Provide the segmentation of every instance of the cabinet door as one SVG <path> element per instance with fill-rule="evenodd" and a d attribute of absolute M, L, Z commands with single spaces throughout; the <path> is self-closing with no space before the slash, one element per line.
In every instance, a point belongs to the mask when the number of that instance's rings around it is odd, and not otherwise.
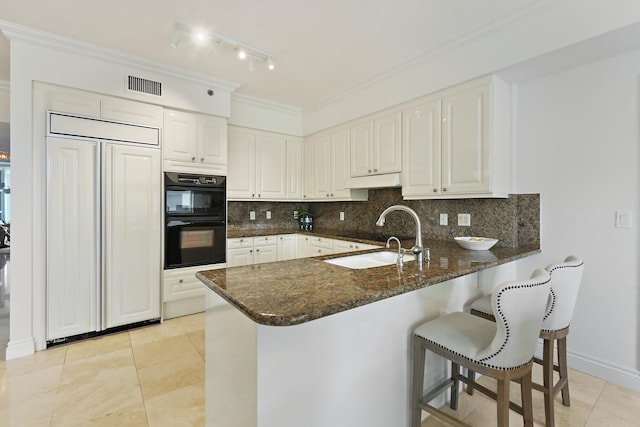
<path fill-rule="evenodd" d="M 168 110 L 164 110 L 164 123 L 163 156 L 165 159 L 178 161 L 195 162 L 197 155 L 197 119 L 195 115 L 178 111 Z"/>
<path fill-rule="evenodd" d="M 337 198 L 347 198 L 351 197 L 351 190 L 345 188 L 346 181 L 350 176 L 350 161 L 349 128 L 344 128 L 332 134 L 331 139 L 331 156 L 330 160 L 331 164 L 330 174 L 331 188 L 331 196 Z"/>
<path fill-rule="evenodd" d="M 162 270 L 161 263 L 161 199 L 162 191 L 160 150 L 140 147 L 106 144 L 104 151 L 104 263 L 105 324 L 107 328 L 156 318 L 160 316 L 160 274 Z"/>
<path fill-rule="evenodd" d="M 443 194 L 454 193 L 478 193 L 490 191 L 490 168 L 491 148 L 489 138 L 489 85 L 482 85 L 469 88 L 443 97 L 442 147 L 442 188 Z"/>
<path fill-rule="evenodd" d="M 306 200 L 314 199 L 316 195 L 316 189 L 315 175 L 316 171 L 315 150 L 315 141 L 311 140 L 305 140 L 303 144 L 304 166 L 303 195 L 303 199 Z"/>
<path fill-rule="evenodd" d="M 198 117 L 198 149 L 197 162 L 206 164 L 223 165 L 227 165 L 227 124 L 226 119 L 218 117 L 202 115 Z"/>
<path fill-rule="evenodd" d="M 401 112 L 395 112 L 391 114 L 374 119 L 373 157 L 373 174 L 396 173 L 401 171 Z"/>
<path fill-rule="evenodd" d="M 295 259 L 297 256 L 297 234 L 288 234 L 284 235 L 278 235 L 278 261 L 282 261 L 286 260 Z"/>
<path fill-rule="evenodd" d="M 256 247 L 254 249 L 254 264 L 257 264 L 270 262 L 274 262 L 278 261 L 278 244 L 268 245 Z"/>
<path fill-rule="evenodd" d="M 402 136 L 403 142 L 402 153 L 403 157 L 402 176 L 402 192 L 404 197 L 437 195 L 441 193 L 441 154 L 440 150 L 441 130 L 440 122 L 441 112 L 441 104 L 439 99 L 427 99 L 422 102 L 402 111 L 403 119 L 403 127 Z"/>
<path fill-rule="evenodd" d="M 248 248 L 228 249 L 227 254 L 227 267 L 233 267 L 251 265 L 254 263 L 254 254 L 253 247 Z"/>
<path fill-rule="evenodd" d="M 287 167 L 286 180 L 286 200 L 303 200 L 303 144 L 301 139 L 287 138 L 287 154 L 286 163 Z"/>
<path fill-rule="evenodd" d="M 117 98 L 103 96 L 101 100 L 101 117 L 107 119 L 121 122 L 138 124 L 161 128 L 163 125 L 163 108 L 159 106 L 150 104 Z"/>
<path fill-rule="evenodd" d="M 229 145 L 228 154 L 229 166 L 227 182 L 228 199 L 253 199 L 256 195 L 256 178 L 255 137 L 253 134 L 237 130 L 229 130 Z"/>
<path fill-rule="evenodd" d="M 257 135 L 256 140 L 256 197 L 262 199 L 269 199 L 284 200 L 286 197 L 286 166 L 287 150 L 286 139 L 282 137 L 267 135 Z"/>
<path fill-rule="evenodd" d="M 69 140 L 54 138 L 46 138 L 47 162 L 47 340 L 71 336 L 96 330 L 97 324 L 97 291 L 98 285 L 97 236 L 98 226 L 97 217 L 97 145 L 92 141 Z"/>
<path fill-rule="evenodd" d="M 329 135 L 324 135 L 321 137 L 317 138 L 314 142 L 315 186 L 315 198 L 320 199 L 325 198 L 330 198 L 332 193 L 331 182 L 331 163 L 332 159 L 331 152 L 331 139 Z"/>
<path fill-rule="evenodd" d="M 35 82 L 34 85 L 34 99 L 42 99 L 44 110 L 48 109 L 59 112 L 71 113 L 91 117 L 100 117 L 100 96 L 89 92 Z"/>
<path fill-rule="evenodd" d="M 311 256 L 310 251 L 310 237 L 306 235 L 297 234 L 297 239 L 296 258 L 305 258 Z"/>
<path fill-rule="evenodd" d="M 353 177 L 369 175 L 373 173 L 373 155 L 372 151 L 373 143 L 373 121 L 369 120 L 353 125 L 350 129 L 350 176 Z"/>

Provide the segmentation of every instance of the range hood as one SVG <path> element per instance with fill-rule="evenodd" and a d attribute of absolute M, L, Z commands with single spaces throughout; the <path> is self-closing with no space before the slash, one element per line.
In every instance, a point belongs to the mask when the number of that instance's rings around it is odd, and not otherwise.
<path fill-rule="evenodd" d="M 400 173 L 394 173 L 392 174 L 386 174 L 357 177 L 348 178 L 346 181 L 345 188 L 352 189 L 371 189 L 376 188 L 399 187 L 401 186 L 401 182 Z"/>

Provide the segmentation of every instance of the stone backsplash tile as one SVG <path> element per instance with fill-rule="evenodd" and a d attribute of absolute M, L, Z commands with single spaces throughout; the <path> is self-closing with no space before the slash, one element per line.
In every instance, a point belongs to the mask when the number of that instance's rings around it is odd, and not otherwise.
<path fill-rule="evenodd" d="M 282 202 L 229 202 L 228 220 L 231 229 L 286 229 L 297 230 L 299 224 L 293 218 L 293 211 L 301 209 L 310 211 L 314 216 L 314 227 L 341 231 L 370 232 L 403 237 L 411 237 L 415 235 L 414 222 L 410 215 L 403 212 L 393 212 L 388 215 L 385 226 L 381 228 L 375 225 L 376 220 L 384 209 L 395 204 L 403 204 L 415 210 L 421 218 L 424 238 L 443 240 L 450 240 L 457 236 L 476 236 L 491 237 L 499 239 L 498 245 L 514 247 L 520 245 L 539 247 L 540 241 L 540 203 L 538 194 L 511 195 L 504 199 L 460 199 L 403 201 L 400 188 L 369 190 L 369 200 L 365 202 L 330 202 L 308 203 Z M 459 213 L 471 214 L 471 225 L 467 227 L 457 226 L 457 217 Z M 449 225 L 445 226 L 438 225 L 441 212 L 448 214 Z M 252 210 L 256 212 L 256 221 L 250 221 L 248 213 Z M 272 220 L 266 220 L 266 210 L 271 210 Z M 345 221 L 340 221 L 340 212 L 345 212 Z"/>

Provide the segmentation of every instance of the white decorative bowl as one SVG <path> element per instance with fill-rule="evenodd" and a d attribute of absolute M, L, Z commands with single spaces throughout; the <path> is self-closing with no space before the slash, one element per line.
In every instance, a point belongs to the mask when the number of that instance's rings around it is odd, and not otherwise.
<path fill-rule="evenodd" d="M 473 250 L 487 250 L 494 246 L 498 241 L 497 239 L 481 237 L 455 237 L 455 241 L 461 246 L 466 249 Z"/>

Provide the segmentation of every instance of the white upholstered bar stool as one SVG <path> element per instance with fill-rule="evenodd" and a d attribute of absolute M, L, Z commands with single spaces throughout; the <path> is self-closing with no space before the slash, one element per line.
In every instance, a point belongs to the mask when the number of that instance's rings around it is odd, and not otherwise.
<path fill-rule="evenodd" d="M 494 322 L 463 312 L 450 313 L 415 328 L 413 340 L 412 407 L 412 427 L 420 427 L 422 410 L 455 425 L 464 425 L 460 421 L 427 403 L 451 386 L 450 408 L 457 409 L 459 381 L 468 382 L 460 373 L 460 366 L 496 379 L 498 383 L 497 394 L 478 384 L 474 385 L 477 390 L 497 399 L 497 423 L 499 427 L 508 426 L 510 380 L 521 379 L 524 426 L 533 426 L 531 379 L 532 360 L 548 298 L 550 274 L 543 270 L 536 270 L 529 280 L 509 282 L 498 285 L 492 294 L 491 303 L 498 320 Z M 451 377 L 424 394 L 424 374 L 426 349 L 451 361 Z"/>
<path fill-rule="evenodd" d="M 562 390 L 562 401 L 564 406 L 570 406 L 570 401 L 566 352 L 566 340 L 569 330 L 569 326 L 573 313 L 582 276 L 584 265 L 582 260 L 574 256 L 569 256 L 561 263 L 548 265 L 546 269 L 551 275 L 551 287 L 546 310 L 539 335 L 543 340 L 543 359 L 534 358 L 535 362 L 543 366 L 543 384 L 533 383 L 533 388 L 544 393 L 545 411 L 545 426 L 550 427 L 555 426 L 554 415 L 554 398 Z M 491 303 L 491 296 L 487 295 L 475 301 L 471 306 L 471 313 L 490 320 L 494 319 Z M 554 342 L 557 342 L 558 358 L 558 364 L 554 364 Z M 559 372 L 559 381 L 553 385 L 553 376 L 554 370 Z M 468 388 L 469 395 L 473 388 Z M 470 371 L 470 377 L 474 375 Z"/>

